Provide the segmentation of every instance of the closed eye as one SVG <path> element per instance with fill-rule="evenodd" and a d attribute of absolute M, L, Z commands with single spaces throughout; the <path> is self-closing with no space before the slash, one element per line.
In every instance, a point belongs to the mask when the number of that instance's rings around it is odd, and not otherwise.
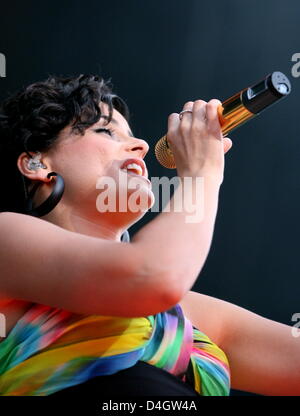
<path fill-rule="evenodd" d="M 95 133 L 101 133 L 103 132 L 109 134 L 111 136 L 113 136 L 113 131 L 111 129 L 99 128 L 93 131 L 97 132 Z"/>

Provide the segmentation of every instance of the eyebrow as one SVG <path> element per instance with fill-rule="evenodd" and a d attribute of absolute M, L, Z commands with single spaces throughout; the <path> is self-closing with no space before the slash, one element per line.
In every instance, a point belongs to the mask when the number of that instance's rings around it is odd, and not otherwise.
<path fill-rule="evenodd" d="M 113 118 L 112 117 L 111 122 L 114 124 L 118 126 L 120 126 L 117 120 Z M 129 129 L 128 134 L 129 136 L 134 137 L 135 137 L 132 131 L 130 130 Z M 109 117 L 105 115 L 101 115 L 101 118 L 104 118 L 105 120 L 109 120 Z"/>

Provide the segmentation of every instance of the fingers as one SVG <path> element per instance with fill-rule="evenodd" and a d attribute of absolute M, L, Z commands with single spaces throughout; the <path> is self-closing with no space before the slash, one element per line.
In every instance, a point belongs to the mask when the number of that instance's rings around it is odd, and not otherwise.
<path fill-rule="evenodd" d="M 205 101 L 201 100 L 197 100 L 194 102 L 193 111 L 192 123 L 191 127 L 193 132 L 198 133 L 203 129 L 203 126 L 206 122 L 206 108 L 207 104 Z"/>
<path fill-rule="evenodd" d="M 216 99 L 212 99 L 208 102 L 203 100 L 189 101 L 184 104 L 183 110 L 191 110 L 192 112 L 188 112 L 183 114 L 182 118 L 179 117 L 179 113 L 173 113 L 169 115 L 168 122 L 168 131 L 171 133 L 177 131 L 179 127 L 182 131 L 187 131 L 191 127 L 194 132 L 197 133 L 203 129 L 203 124 L 208 124 L 212 131 L 220 133 L 220 139 L 222 138 L 221 129 L 218 114 L 218 107 L 222 104 L 220 100 Z M 229 140 L 226 144 L 226 149 L 231 147 L 232 143 L 229 146 Z"/>
<path fill-rule="evenodd" d="M 180 113 L 173 113 L 169 115 L 168 120 L 168 131 L 170 135 L 178 130 L 179 127 L 182 127 L 182 122 L 184 121 L 183 125 L 184 129 L 186 127 L 186 123 L 183 118 L 187 118 L 189 123 L 192 117 L 192 113 L 185 113 L 181 120 L 180 121 L 179 114 Z M 184 104 L 183 109 L 184 110 L 193 110 L 193 101 L 189 101 Z"/>
<path fill-rule="evenodd" d="M 194 103 L 193 101 L 189 101 L 185 103 L 183 107 L 183 110 L 193 110 Z M 190 116 L 192 113 L 189 113 Z"/>
<path fill-rule="evenodd" d="M 170 142 L 170 137 L 177 132 L 180 122 L 178 115 L 178 113 L 173 113 L 169 115 L 168 120 L 168 138 Z"/>
<path fill-rule="evenodd" d="M 207 103 L 206 110 L 207 121 L 209 125 L 210 124 L 211 129 L 215 131 L 220 130 L 221 128 L 218 116 L 218 107 L 222 104 L 220 100 L 216 99 L 212 99 Z"/>
<path fill-rule="evenodd" d="M 230 138 L 226 137 L 224 137 L 224 154 L 225 154 L 231 149 L 232 145 L 232 140 Z"/>
<path fill-rule="evenodd" d="M 216 130 L 220 129 L 220 125 L 218 115 L 218 107 L 222 104 L 220 100 L 216 99 L 212 99 L 208 102 L 199 99 L 194 102 L 190 101 L 184 104 L 183 110 L 191 110 L 193 113 L 184 113 L 181 122 L 183 129 L 191 125 L 190 123 L 192 122 L 192 128 L 195 132 L 203 128 L 203 124 L 209 124 L 212 130 Z"/>

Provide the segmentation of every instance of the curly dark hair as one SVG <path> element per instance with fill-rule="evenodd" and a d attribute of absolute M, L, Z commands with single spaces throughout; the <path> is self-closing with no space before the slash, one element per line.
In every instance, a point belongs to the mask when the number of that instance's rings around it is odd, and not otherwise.
<path fill-rule="evenodd" d="M 112 85 L 110 80 L 106 81 L 101 77 L 93 75 L 81 75 L 74 77 L 66 77 L 50 76 L 44 81 L 33 83 L 7 98 L 0 106 L 0 146 L 2 178 L 6 178 L 1 182 L 2 196 L 0 203 L 0 212 L 7 211 L 25 213 L 25 203 L 28 193 L 28 186 L 31 181 L 21 173 L 17 166 L 17 159 L 24 151 L 31 157 L 29 151 L 36 152 L 44 152 L 53 147 L 62 129 L 71 124 L 72 133 L 83 135 L 86 129 L 98 121 L 102 115 L 99 106 L 100 101 L 108 104 L 109 114 L 107 124 L 111 121 L 113 109 L 118 110 L 129 122 L 129 109 L 124 100 L 112 92 Z"/>

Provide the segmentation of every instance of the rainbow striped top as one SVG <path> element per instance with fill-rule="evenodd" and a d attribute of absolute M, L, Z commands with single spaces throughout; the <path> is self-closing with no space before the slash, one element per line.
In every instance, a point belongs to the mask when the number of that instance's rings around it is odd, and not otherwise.
<path fill-rule="evenodd" d="M 139 360 L 151 364 L 167 371 L 189 384 L 202 396 L 228 396 L 230 392 L 230 375 L 229 364 L 224 352 L 203 333 L 192 326 L 191 322 L 185 317 L 179 303 L 167 311 L 150 316 L 133 318 L 93 315 L 77 315 L 65 310 L 38 304 L 34 304 L 21 318 L 0 345 L 0 396 L 46 396 L 68 387 L 82 383 L 93 377 L 112 374 L 132 366 Z"/>

